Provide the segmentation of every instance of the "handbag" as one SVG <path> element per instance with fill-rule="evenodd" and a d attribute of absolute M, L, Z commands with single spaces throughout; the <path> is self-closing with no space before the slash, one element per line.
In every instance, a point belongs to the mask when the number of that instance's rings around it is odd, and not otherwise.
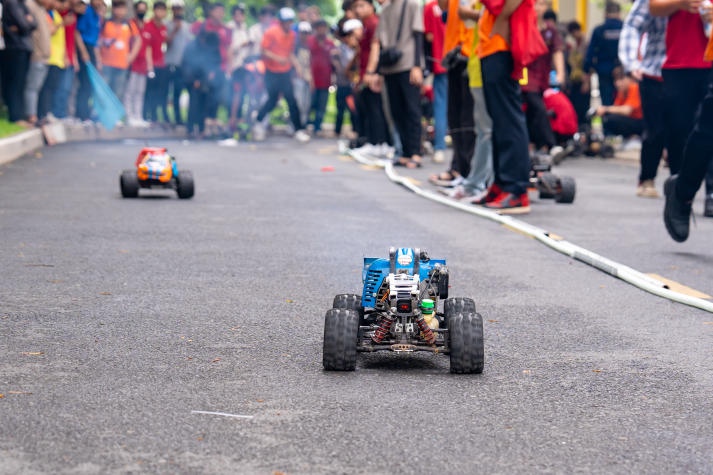
<path fill-rule="evenodd" d="M 379 59 L 379 67 L 387 67 L 395 65 L 400 59 L 403 53 L 397 46 L 381 49 Z M 402 30 L 405 11 L 408 0 L 403 0 L 403 4 L 399 21 L 395 43 L 398 45 Z"/>

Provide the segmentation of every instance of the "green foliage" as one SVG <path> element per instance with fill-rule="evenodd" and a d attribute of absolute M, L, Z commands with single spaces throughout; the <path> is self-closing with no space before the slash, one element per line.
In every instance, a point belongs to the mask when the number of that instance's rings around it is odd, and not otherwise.
<path fill-rule="evenodd" d="M 257 22 L 257 14 L 261 7 L 268 5 L 278 8 L 286 6 L 294 8 L 303 4 L 307 6 L 315 5 L 319 7 L 323 17 L 330 19 L 336 18 L 340 10 L 340 4 L 338 5 L 336 0 L 279 0 L 275 1 L 265 0 L 222 0 L 226 11 L 226 22 L 229 18 L 231 8 L 238 4 L 244 4 L 248 10 L 247 20 L 249 24 Z M 211 2 L 203 0 L 186 0 L 185 4 L 185 8 L 187 16 L 190 20 L 197 19 L 203 19 L 205 16 L 204 11 Z"/>

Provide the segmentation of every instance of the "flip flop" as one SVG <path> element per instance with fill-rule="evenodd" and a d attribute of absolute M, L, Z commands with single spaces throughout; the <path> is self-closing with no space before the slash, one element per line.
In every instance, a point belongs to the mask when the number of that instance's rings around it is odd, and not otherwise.
<path fill-rule="evenodd" d="M 422 165 L 420 161 L 416 161 L 403 157 L 393 162 L 395 163 L 392 164 L 397 167 L 404 167 L 409 169 L 413 169 L 420 168 Z"/>

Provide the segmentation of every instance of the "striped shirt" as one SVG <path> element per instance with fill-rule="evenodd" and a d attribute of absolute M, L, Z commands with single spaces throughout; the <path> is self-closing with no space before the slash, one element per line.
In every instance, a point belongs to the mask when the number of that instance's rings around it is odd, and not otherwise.
<path fill-rule="evenodd" d="M 660 77 L 663 64 L 666 58 L 666 33 L 668 18 L 652 16 L 649 12 L 649 0 L 636 0 L 623 25 L 618 48 L 618 56 L 626 72 L 638 70 L 649 76 Z"/>

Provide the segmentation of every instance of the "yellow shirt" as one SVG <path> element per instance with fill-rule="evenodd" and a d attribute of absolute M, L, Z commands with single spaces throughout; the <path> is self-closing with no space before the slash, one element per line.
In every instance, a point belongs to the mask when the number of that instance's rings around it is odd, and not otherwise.
<path fill-rule="evenodd" d="M 473 37 L 471 53 L 468 60 L 467 70 L 469 79 L 469 88 L 482 88 L 483 86 L 481 63 L 480 58 L 478 54 L 479 34 L 478 28 L 473 28 Z M 478 2 L 475 8 L 477 11 L 480 7 L 480 2 Z"/>
<path fill-rule="evenodd" d="M 65 30 L 62 17 L 58 11 L 52 9 L 52 16 L 48 15 L 48 20 L 53 24 L 56 29 L 55 33 L 50 37 L 50 56 L 47 62 L 48 65 L 52 65 L 64 69 L 66 65 L 65 61 L 66 55 L 66 45 Z"/>

